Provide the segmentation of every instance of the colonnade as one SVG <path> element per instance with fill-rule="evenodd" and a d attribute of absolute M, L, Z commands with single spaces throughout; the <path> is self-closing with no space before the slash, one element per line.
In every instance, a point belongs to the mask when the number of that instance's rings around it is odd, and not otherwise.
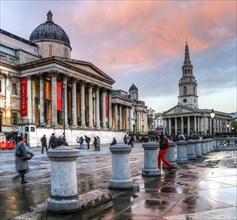
<path fill-rule="evenodd" d="M 172 134 L 178 135 L 181 134 L 190 134 L 207 133 L 211 133 L 213 127 L 213 132 L 216 133 L 227 132 L 231 132 L 231 121 L 226 119 L 222 117 L 218 117 L 218 116 L 213 119 L 210 118 L 210 116 L 181 116 L 175 117 L 176 116 L 169 118 L 164 118 L 164 129 L 169 135 Z"/>

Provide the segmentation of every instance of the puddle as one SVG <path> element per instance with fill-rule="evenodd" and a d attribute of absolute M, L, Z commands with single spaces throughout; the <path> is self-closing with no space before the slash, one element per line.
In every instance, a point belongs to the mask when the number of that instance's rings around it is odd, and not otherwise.
<path fill-rule="evenodd" d="M 160 191 L 160 192 L 167 193 L 187 193 L 188 191 L 189 190 L 184 188 L 178 187 L 163 187 Z"/>

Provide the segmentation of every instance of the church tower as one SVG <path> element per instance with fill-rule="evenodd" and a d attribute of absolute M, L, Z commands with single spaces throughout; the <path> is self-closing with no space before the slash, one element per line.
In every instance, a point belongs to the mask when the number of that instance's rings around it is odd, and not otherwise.
<path fill-rule="evenodd" d="M 193 108 L 198 108 L 198 102 L 197 89 L 197 85 L 195 77 L 193 75 L 193 67 L 190 60 L 189 49 L 187 42 L 186 40 L 185 50 L 185 54 L 184 61 L 182 68 L 182 77 L 179 81 L 179 89 L 178 104 L 185 106 L 187 106 Z"/>

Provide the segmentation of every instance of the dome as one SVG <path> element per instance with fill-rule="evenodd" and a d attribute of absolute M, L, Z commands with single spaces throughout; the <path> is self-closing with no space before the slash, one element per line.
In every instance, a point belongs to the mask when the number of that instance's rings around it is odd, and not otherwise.
<path fill-rule="evenodd" d="M 129 90 L 129 92 L 132 91 L 138 91 L 138 88 L 133 84 L 135 83 L 133 83 Z"/>
<path fill-rule="evenodd" d="M 38 26 L 31 34 L 29 40 L 35 43 L 39 41 L 46 40 L 54 40 L 59 41 L 64 44 L 65 44 L 71 48 L 69 38 L 65 31 L 58 25 L 53 22 L 52 19 L 53 16 L 50 10 L 47 15 L 47 21 L 44 23 Z"/>

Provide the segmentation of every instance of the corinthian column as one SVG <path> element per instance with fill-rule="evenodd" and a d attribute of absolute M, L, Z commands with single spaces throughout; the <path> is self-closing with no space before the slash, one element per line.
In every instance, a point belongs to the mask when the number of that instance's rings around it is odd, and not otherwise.
<path fill-rule="evenodd" d="M 100 126 L 100 97 L 99 90 L 99 86 L 97 86 L 96 91 L 96 128 L 98 128 L 99 130 Z"/>
<path fill-rule="evenodd" d="M 108 95 L 109 99 L 108 97 L 109 100 L 109 104 L 108 102 L 109 108 L 109 127 L 111 130 L 112 126 L 112 108 L 111 95 L 111 91 L 109 91 Z"/>
<path fill-rule="evenodd" d="M 41 74 L 40 77 L 40 125 L 45 125 L 45 107 L 44 109 L 45 105 L 45 83 L 43 74 Z"/>
<path fill-rule="evenodd" d="M 108 128 L 106 126 L 106 103 L 105 98 L 106 94 L 105 93 L 105 89 L 103 89 L 102 92 L 102 123 L 103 129 L 104 129 Z"/>
<path fill-rule="evenodd" d="M 57 77 L 56 72 L 52 72 L 51 77 L 52 77 L 51 82 L 51 125 L 56 126 L 54 125 L 58 125 L 57 118 L 57 91 L 56 87 Z"/>
<path fill-rule="evenodd" d="M 89 90 L 88 91 L 89 95 L 88 93 L 89 97 L 89 128 L 92 128 L 93 126 L 93 114 L 92 116 L 93 108 L 93 104 L 92 100 L 93 102 L 92 97 L 92 84 L 89 84 Z"/>
<path fill-rule="evenodd" d="M 32 88 L 31 90 L 32 85 L 32 81 L 30 76 L 28 76 L 27 79 L 27 93 L 28 103 L 27 101 L 28 114 L 27 119 L 28 117 L 28 123 L 32 123 Z"/>
<path fill-rule="evenodd" d="M 72 125 L 75 127 L 77 127 L 77 113 L 76 108 L 77 110 L 76 105 L 77 107 L 76 102 L 76 80 L 74 79 L 72 83 Z"/>
<path fill-rule="evenodd" d="M 81 125 L 82 127 L 86 127 L 85 122 L 85 83 L 83 80 L 81 83 L 81 88 L 80 86 L 81 92 Z"/>
<path fill-rule="evenodd" d="M 67 102 L 67 79 L 68 78 L 64 77 L 63 82 L 63 89 L 64 87 L 63 92 L 64 104 L 63 109 L 65 118 L 64 119 L 65 125 L 68 126 L 68 114 L 67 105 L 68 107 Z"/>

